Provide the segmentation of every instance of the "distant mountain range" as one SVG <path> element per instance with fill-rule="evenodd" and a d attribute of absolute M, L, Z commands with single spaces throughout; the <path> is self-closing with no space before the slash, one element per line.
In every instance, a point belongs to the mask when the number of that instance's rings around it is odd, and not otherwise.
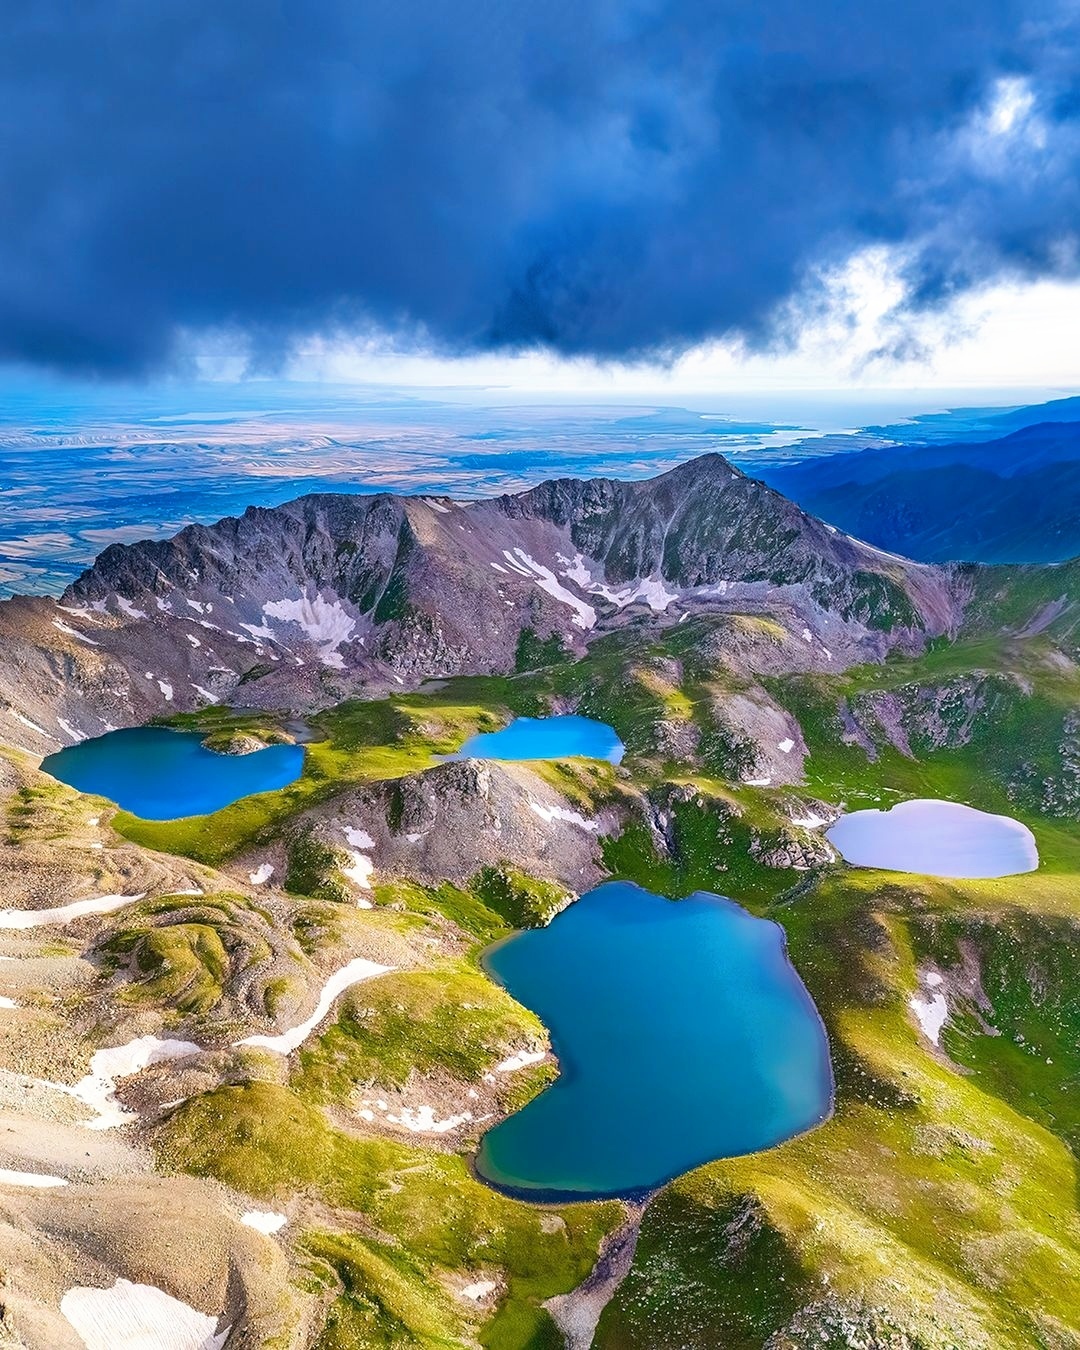
<path fill-rule="evenodd" d="M 1019 410 L 986 420 L 1005 434 L 986 440 L 984 431 L 962 441 L 863 449 L 761 470 L 761 478 L 817 516 L 878 547 L 924 561 L 1055 562 L 1080 555 L 1080 399 L 1068 399 L 1040 408 L 1059 419 L 1013 429 L 1031 410 Z"/>
<path fill-rule="evenodd" d="M 445 497 L 311 495 L 276 508 L 256 508 L 211 526 L 189 526 L 170 540 L 111 546 L 59 599 L 15 598 L 0 604 L 0 710 L 19 717 L 22 743 L 40 748 L 217 701 L 253 706 L 306 708 L 458 674 L 503 673 L 561 654 L 580 656 L 595 639 L 626 624 L 669 625 L 702 613 L 722 611 L 768 615 L 795 669 L 839 670 L 855 662 L 881 660 L 893 647 L 921 648 L 927 638 L 950 630 L 963 608 L 965 591 L 949 573 L 884 555 L 816 519 L 712 453 L 652 479 L 629 483 L 611 479 L 556 479 L 525 492 L 462 504 Z"/>

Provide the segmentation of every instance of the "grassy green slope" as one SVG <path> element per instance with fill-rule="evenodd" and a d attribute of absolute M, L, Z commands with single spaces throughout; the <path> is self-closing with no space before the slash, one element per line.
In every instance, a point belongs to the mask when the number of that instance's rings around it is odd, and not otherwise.
<path fill-rule="evenodd" d="M 787 929 L 790 953 L 827 1021 L 837 1078 L 836 1112 L 822 1128 L 767 1153 L 711 1165 L 675 1182 L 647 1213 L 634 1269 L 603 1317 L 596 1345 L 611 1348 L 814 1346 L 1056 1348 L 1080 1345 L 1080 1223 L 1076 1196 L 1080 1067 L 1080 994 L 1074 965 L 1080 931 L 1080 838 L 1073 820 L 1046 817 L 1025 792 L 1025 765 L 1049 774 L 1059 771 L 1062 724 L 1078 700 L 1074 674 L 1042 645 L 994 641 L 942 647 L 917 661 L 894 662 L 837 677 L 775 680 L 771 691 L 798 716 L 810 748 L 808 786 L 826 800 L 885 805 L 911 795 L 944 796 L 1024 817 L 1036 834 L 1043 863 L 1037 873 L 995 881 L 955 883 L 837 866 L 793 901 L 771 909 Z M 881 738 L 872 751 L 843 742 L 839 706 L 875 693 L 969 677 L 1002 679 L 1000 696 L 966 743 L 907 756 Z M 954 996 L 940 1054 L 921 1037 L 908 1007 L 920 966 L 929 961 L 948 975 L 978 971 L 985 998 Z M 745 901 L 758 898 L 734 876 L 728 892 Z"/>
<path fill-rule="evenodd" d="M 1076 1200 L 1080 1021 L 1074 963 L 1080 902 L 1080 849 L 1061 745 L 1080 694 L 1076 671 L 1045 635 L 1024 640 L 977 636 L 910 658 L 830 677 L 771 678 L 768 693 L 798 718 L 809 748 L 807 792 L 833 803 L 884 804 L 912 795 L 943 796 L 1023 817 L 1035 832 L 1043 861 L 1038 873 L 994 882 L 949 883 L 835 866 L 806 873 L 765 864 L 758 843 L 782 835 L 792 792 L 739 784 L 739 746 L 725 743 L 714 710 L 740 678 L 697 661 L 689 625 L 658 640 L 625 635 L 600 641 L 589 659 L 503 679 L 453 680 L 436 692 L 345 706 L 313 719 L 317 735 L 299 784 L 202 819 L 163 826 L 118 816 L 118 829 L 141 843 L 216 862 L 349 784 L 416 771 L 473 732 L 560 699 L 611 722 L 629 746 L 622 781 L 669 809 L 669 849 L 639 817 L 604 847 L 608 871 L 673 895 L 713 888 L 785 924 L 791 955 L 827 1022 L 837 1074 L 836 1114 L 821 1129 L 764 1154 L 710 1165 L 669 1186 L 648 1211 L 634 1268 L 600 1324 L 601 1348 L 845 1346 L 1060 1350 L 1080 1344 L 1080 1238 Z M 163 1127 L 157 1144 L 168 1165 L 214 1176 L 269 1203 L 300 1193 L 327 1210 L 302 1236 L 305 1279 L 331 1301 L 320 1350 L 376 1345 L 542 1347 L 559 1343 L 539 1301 L 573 1286 L 592 1265 L 601 1236 L 619 1220 L 617 1205 L 583 1205 L 547 1212 L 497 1196 L 471 1177 L 464 1157 L 351 1130 L 341 1112 L 355 1083 L 401 1084 L 416 1070 L 474 1083 L 502 1043 L 540 1034 L 538 1024 L 477 972 L 476 951 L 558 900 L 513 874 L 428 890 L 402 880 L 381 890 L 372 923 L 387 913 L 454 939 L 456 954 L 348 998 L 283 1083 L 240 1082 L 190 1100 Z M 136 923 L 124 929 L 112 956 L 136 959 L 146 994 L 211 1007 L 220 982 L 221 954 L 207 931 L 146 934 Z M 907 1004 L 925 962 L 948 972 L 976 967 L 989 1005 L 957 995 L 939 1053 L 920 1036 Z M 937 691 L 941 744 L 913 725 L 908 754 L 868 715 L 884 695 L 917 709 L 921 690 Z M 583 808 L 612 798 L 621 776 L 568 764 L 544 772 Z M 481 1272 L 494 1272 L 501 1288 L 496 1312 L 467 1307 L 451 1290 Z M 700 749 L 684 759 L 672 751 L 671 727 L 692 729 Z M 846 737 L 844 710 L 859 714 L 870 747 Z M 982 710 L 972 719 L 964 701 L 974 688 Z M 523 1080 L 522 1096 L 540 1088 L 540 1076 Z M 747 618 L 747 637 L 771 637 Z"/>

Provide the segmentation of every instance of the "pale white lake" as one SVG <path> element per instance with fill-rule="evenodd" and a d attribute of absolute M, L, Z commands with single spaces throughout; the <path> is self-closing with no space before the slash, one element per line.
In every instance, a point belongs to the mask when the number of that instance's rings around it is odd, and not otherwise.
<path fill-rule="evenodd" d="M 914 799 L 897 804 L 888 810 L 860 810 L 842 816 L 827 833 L 828 838 L 844 859 L 853 865 L 958 879 L 995 878 L 1032 871 L 1040 863 L 1034 837 L 1025 824 L 1006 816 L 987 813 L 959 803 L 935 799 Z"/>

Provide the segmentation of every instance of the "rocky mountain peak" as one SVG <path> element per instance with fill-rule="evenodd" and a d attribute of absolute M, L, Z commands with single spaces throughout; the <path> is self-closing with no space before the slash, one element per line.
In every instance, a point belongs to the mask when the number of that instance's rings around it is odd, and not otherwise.
<path fill-rule="evenodd" d="M 951 574 L 883 554 L 836 531 L 715 455 L 709 454 L 643 481 L 557 479 L 516 495 L 465 503 L 428 495 L 314 493 L 277 507 L 249 507 L 240 517 L 185 528 L 172 539 L 109 547 L 54 605 L 6 608 L 6 623 L 29 654 L 0 698 L 52 708 L 82 733 L 211 700 L 302 708 L 458 673 L 512 671 L 533 647 L 582 654 L 593 637 L 629 623 L 669 625 L 711 609 L 772 616 L 804 652 L 809 669 L 880 658 L 896 643 L 912 646 L 953 624 L 959 603 Z M 25 662 L 40 669 L 28 682 Z"/>

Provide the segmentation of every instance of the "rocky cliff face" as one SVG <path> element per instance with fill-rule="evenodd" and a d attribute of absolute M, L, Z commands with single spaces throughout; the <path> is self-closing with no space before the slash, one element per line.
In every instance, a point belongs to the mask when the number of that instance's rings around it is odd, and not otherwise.
<path fill-rule="evenodd" d="M 510 671 L 521 656 L 522 634 L 580 654 L 595 636 L 629 622 L 669 624 L 709 609 L 775 615 L 813 664 L 839 669 L 855 660 L 878 660 L 894 646 L 913 647 L 955 625 L 961 607 L 951 573 L 891 557 L 841 535 L 712 454 L 646 482 L 558 479 L 519 495 L 466 504 L 433 497 L 311 495 L 274 509 L 250 508 L 240 517 L 182 530 L 173 540 L 109 547 L 57 602 L 17 600 L 0 605 L 0 736 L 36 751 L 153 715 L 216 701 L 305 708 L 457 673 Z"/>

